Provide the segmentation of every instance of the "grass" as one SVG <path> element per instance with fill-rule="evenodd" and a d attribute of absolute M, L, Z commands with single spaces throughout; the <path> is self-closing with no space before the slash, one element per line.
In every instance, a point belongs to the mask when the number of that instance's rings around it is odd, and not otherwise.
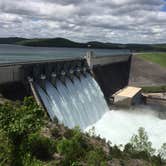
<path fill-rule="evenodd" d="M 154 86 L 146 87 L 142 87 L 142 91 L 145 93 L 153 93 L 166 92 L 166 85 L 162 85 L 164 86 Z"/>
<path fill-rule="evenodd" d="M 166 68 L 166 52 L 164 53 L 165 52 L 159 53 L 154 53 L 156 52 L 152 53 L 153 52 L 149 53 L 142 53 L 138 56 L 147 61 L 148 61 L 158 64 L 161 66 Z M 142 91 L 145 93 L 153 93 L 162 92 L 166 92 L 166 85 L 161 85 L 163 86 L 154 86 L 142 87 Z"/>
<path fill-rule="evenodd" d="M 154 63 L 156 63 L 160 65 L 161 66 L 166 67 L 166 52 L 164 53 L 143 53 L 139 55 L 142 59 L 153 62 Z"/>

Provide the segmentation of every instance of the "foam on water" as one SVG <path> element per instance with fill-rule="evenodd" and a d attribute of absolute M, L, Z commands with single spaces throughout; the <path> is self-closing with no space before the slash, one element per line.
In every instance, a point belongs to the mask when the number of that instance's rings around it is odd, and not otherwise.
<path fill-rule="evenodd" d="M 100 136 L 109 140 L 114 144 L 118 145 L 120 144 L 124 145 L 129 142 L 133 134 L 137 134 L 139 127 L 144 127 L 146 132 L 147 132 L 149 139 L 152 143 L 152 145 L 155 149 L 159 149 L 160 148 L 162 144 L 166 142 L 166 119 L 160 119 L 159 114 L 162 113 L 158 111 L 153 109 L 153 108 L 142 106 L 142 107 L 126 110 L 113 110 L 106 112 L 100 120 L 94 124 L 88 127 L 86 130 L 87 131 L 94 126 L 96 135 L 100 135 Z"/>

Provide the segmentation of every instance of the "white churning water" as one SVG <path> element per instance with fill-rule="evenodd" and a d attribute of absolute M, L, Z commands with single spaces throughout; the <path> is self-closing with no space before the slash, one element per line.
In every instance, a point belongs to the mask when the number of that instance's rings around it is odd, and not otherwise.
<path fill-rule="evenodd" d="M 129 142 L 133 134 L 137 134 L 138 129 L 141 127 L 145 128 L 146 133 L 147 132 L 149 139 L 152 143 L 152 145 L 155 149 L 159 149 L 163 143 L 166 143 L 166 119 L 160 119 L 160 117 L 164 118 L 166 114 L 166 110 L 161 112 L 162 111 L 152 110 L 154 109 L 149 107 L 143 106 L 127 110 L 112 110 L 108 112 L 106 112 L 102 118 L 97 122 L 91 126 L 90 126 L 85 130 L 87 131 L 94 126 L 96 135 L 101 135 L 99 136 L 103 137 L 112 142 L 112 144 L 117 144 L 117 145 L 121 144 L 124 145 Z"/>
<path fill-rule="evenodd" d="M 101 91 L 99 86 L 95 80 L 88 74 L 86 74 L 86 76 L 81 75 L 79 80 L 76 76 L 73 79 L 73 83 L 70 79 L 66 78 L 65 82 L 65 86 L 59 79 L 56 83 L 56 86 L 54 86 L 48 81 L 45 82 L 45 90 L 44 90 L 38 85 L 36 85 L 36 88 L 44 104 L 47 109 L 51 119 L 54 119 L 54 117 L 57 117 L 60 123 L 62 123 L 70 128 L 72 128 L 76 126 L 80 126 L 80 128 L 84 130 L 84 129 L 98 121 L 102 117 L 105 112 L 109 110 L 103 95 L 102 91 Z"/>

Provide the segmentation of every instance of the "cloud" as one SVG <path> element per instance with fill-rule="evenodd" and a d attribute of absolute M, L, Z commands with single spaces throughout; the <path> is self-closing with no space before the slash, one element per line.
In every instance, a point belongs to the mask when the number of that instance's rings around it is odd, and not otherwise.
<path fill-rule="evenodd" d="M 99 40 L 109 42 L 118 42 L 126 43 L 130 42 L 139 43 L 156 43 L 165 42 L 166 36 L 166 12 L 162 10 L 166 3 L 164 0 L 149 0 L 151 1 L 143 0 L 95 0 L 11 0 L 0 0 L 0 36 L 17 36 L 33 38 L 36 37 L 65 37 L 73 40 L 80 41 Z"/>

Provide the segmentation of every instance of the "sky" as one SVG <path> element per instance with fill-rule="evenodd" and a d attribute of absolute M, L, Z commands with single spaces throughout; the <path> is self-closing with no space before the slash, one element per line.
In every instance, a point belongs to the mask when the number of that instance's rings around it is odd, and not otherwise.
<path fill-rule="evenodd" d="M 0 37 L 14 37 L 39 38 L 45 38 L 64 37 L 78 42 L 97 41 L 119 43 L 166 43 L 166 0 L 0 0 Z"/>

